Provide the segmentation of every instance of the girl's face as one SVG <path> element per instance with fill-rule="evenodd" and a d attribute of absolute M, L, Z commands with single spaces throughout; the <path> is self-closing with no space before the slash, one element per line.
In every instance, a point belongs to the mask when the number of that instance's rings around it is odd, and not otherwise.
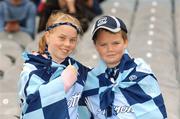
<path fill-rule="evenodd" d="M 102 30 L 98 35 L 96 41 L 95 46 L 101 58 L 102 58 L 109 68 L 111 68 L 117 66 L 119 64 L 125 49 L 127 48 L 128 43 L 127 39 L 125 40 L 123 40 L 121 33 L 122 32 L 116 33 L 111 33 L 107 31 Z"/>
<path fill-rule="evenodd" d="M 58 63 L 60 63 L 73 52 L 75 48 L 77 43 L 78 35 L 76 29 L 71 26 L 66 25 L 62 25 L 60 26 L 59 26 L 53 29 L 52 30 L 45 33 L 47 45 L 48 45 L 48 50 L 51 55 L 52 59 Z"/>

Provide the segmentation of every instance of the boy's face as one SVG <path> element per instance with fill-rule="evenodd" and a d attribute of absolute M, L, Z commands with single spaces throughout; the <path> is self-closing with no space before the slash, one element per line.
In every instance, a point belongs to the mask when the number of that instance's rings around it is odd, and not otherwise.
<path fill-rule="evenodd" d="M 95 46 L 99 54 L 102 59 L 106 63 L 108 67 L 114 67 L 118 65 L 119 64 L 125 49 L 126 49 L 128 44 L 128 40 L 123 40 L 121 33 L 122 32 L 114 33 L 116 34 L 103 30 L 101 31 L 100 31 L 97 37 L 96 41 Z"/>

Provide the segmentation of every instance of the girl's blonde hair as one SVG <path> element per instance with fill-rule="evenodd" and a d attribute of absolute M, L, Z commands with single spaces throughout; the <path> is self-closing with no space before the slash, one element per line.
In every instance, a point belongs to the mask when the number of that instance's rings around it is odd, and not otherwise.
<path fill-rule="evenodd" d="M 81 31 L 82 31 L 82 29 L 80 23 L 78 19 L 68 14 L 64 13 L 63 13 L 60 11 L 56 11 L 58 10 L 54 11 L 53 11 L 48 19 L 46 26 L 46 30 L 49 26 L 51 26 L 55 24 L 59 23 L 63 22 L 62 23 L 66 22 L 71 24 L 75 26 Z M 39 42 L 38 52 L 41 54 L 44 54 L 45 52 L 46 44 L 46 40 L 45 35 L 43 35 Z"/>

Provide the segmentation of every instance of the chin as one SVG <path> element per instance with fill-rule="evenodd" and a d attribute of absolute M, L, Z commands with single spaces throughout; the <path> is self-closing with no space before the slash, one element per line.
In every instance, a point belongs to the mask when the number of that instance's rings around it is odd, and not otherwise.
<path fill-rule="evenodd" d="M 105 62 L 111 63 L 118 62 L 116 61 L 112 58 L 104 61 L 107 61 Z"/>
<path fill-rule="evenodd" d="M 117 61 L 112 60 L 114 61 L 110 60 L 109 60 L 104 62 L 106 62 L 106 64 L 112 64 L 116 65 L 119 64 L 119 60 Z"/>
<path fill-rule="evenodd" d="M 108 61 L 106 63 L 111 64 L 115 64 L 117 63 L 112 61 Z"/>

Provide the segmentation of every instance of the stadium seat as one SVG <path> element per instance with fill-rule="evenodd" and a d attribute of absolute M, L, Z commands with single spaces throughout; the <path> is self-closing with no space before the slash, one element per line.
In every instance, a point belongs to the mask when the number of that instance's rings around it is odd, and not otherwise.
<path fill-rule="evenodd" d="M 12 92 L 6 93 L 2 93 L 0 90 L 0 115 L 1 119 L 18 119 L 14 116 L 19 115 L 19 107 L 18 102 L 17 93 Z"/>
<path fill-rule="evenodd" d="M 22 48 L 14 41 L 6 40 L 0 40 L 0 44 L 1 48 L 0 46 L 0 52 L 11 59 L 12 63 L 16 64 L 14 63 L 16 63 L 16 59 L 20 57 L 22 52 Z"/>
<path fill-rule="evenodd" d="M 5 72 L 13 65 L 10 59 L 4 55 L 0 53 L 0 63 L 1 61 L 0 66 L 0 79 L 3 79 Z"/>
<path fill-rule="evenodd" d="M 31 42 L 33 41 L 31 37 L 26 33 L 22 32 L 10 33 L 4 32 L 0 32 L 0 40 L 9 40 L 17 42 L 23 49 Z"/>

